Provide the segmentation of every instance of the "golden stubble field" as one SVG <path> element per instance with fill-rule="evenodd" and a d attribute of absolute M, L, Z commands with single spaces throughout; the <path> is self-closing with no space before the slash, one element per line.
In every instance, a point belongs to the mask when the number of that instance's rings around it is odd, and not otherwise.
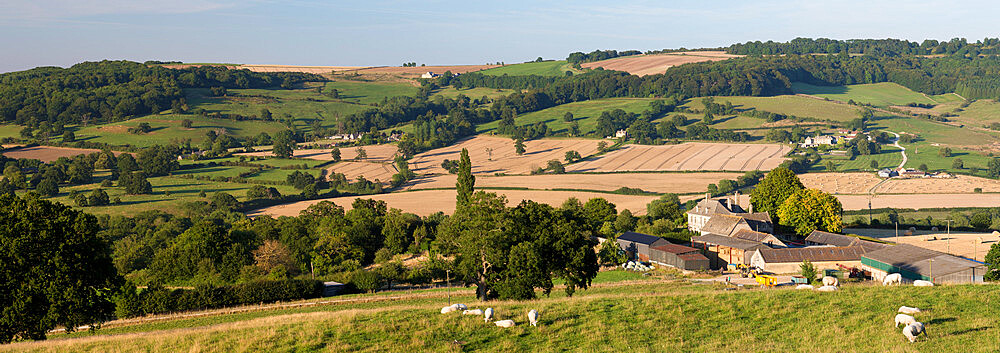
<path fill-rule="evenodd" d="M 646 145 L 629 145 L 590 160 L 572 164 L 565 169 L 570 172 L 615 172 L 638 171 L 732 171 L 770 170 L 778 166 L 785 160 L 784 156 L 792 150 L 788 145 L 766 144 L 695 143 L 689 142 L 675 145 L 650 146 Z"/>
<path fill-rule="evenodd" d="M 607 70 L 625 71 L 635 75 L 643 76 L 654 74 L 661 74 L 671 67 L 689 63 L 724 60 L 742 56 L 727 54 L 722 51 L 697 51 L 693 52 L 685 52 L 661 54 L 628 56 L 581 64 L 582 67 L 590 69 L 601 67 Z"/>
<path fill-rule="evenodd" d="M 411 159 L 410 168 L 417 174 L 444 174 L 448 173 L 441 165 L 445 159 L 457 161 L 463 148 L 468 149 L 474 174 L 493 174 L 497 173 L 514 174 L 526 174 L 536 167 L 544 168 L 549 160 L 557 160 L 564 163 L 565 152 L 572 150 L 586 156 L 596 153 L 599 140 L 585 139 L 549 139 L 525 141 L 526 153 L 520 156 L 515 153 L 514 141 L 509 138 L 479 135 L 447 147 L 441 148 L 418 154 Z"/>
<path fill-rule="evenodd" d="M 476 178 L 476 187 L 511 187 L 541 190 L 550 189 L 567 189 L 613 191 L 622 187 L 638 188 L 650 192 L 687 194 L 704 192 L 709 184 L 714 184 L 723 179 L 735 180 L 742 173 L 710 172 L 708 173 L 625 173 L 603 174 L 548 174 L 528 176 L 519 175 L 515 176 L 495 176 L 481 175 Z M 404 187 L 409 190 L 454 188 L 458 177 L 454 175 L 437 175 L 417 178 Z"/>

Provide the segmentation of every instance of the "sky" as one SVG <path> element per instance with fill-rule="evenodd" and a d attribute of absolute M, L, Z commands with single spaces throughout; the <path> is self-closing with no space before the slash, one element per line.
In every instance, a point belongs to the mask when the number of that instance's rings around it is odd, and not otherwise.
<path fill-rule="evenodd" d="M 541 58 L 562 60 L 573 51 L 715 47 L 755 40 L 785 41 L 798 37 L 846 39 L 858 38 L 937 39 L 966 38 L 971 41 L 1000 36 L 995 20 L 1000 1 L 974 1 L 830 0 L 818 1 L 736 0 L 698 1 L 525 1 L 521 0 L 457 1 L 181 0 L 0 0 L 0 72 L 18 71 L 40 66 L 70 66 L 78 62 L 111 59 L 264 64 L 351 66 L 398 66 L 407 61 L 430 65 L 481 64 L 501 61 L 508 64 Z"/>

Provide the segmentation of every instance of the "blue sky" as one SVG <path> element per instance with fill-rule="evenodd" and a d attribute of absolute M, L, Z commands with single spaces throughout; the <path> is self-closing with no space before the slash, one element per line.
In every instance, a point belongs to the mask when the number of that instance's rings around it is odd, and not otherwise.
<path fill-rule="evenodd" d="M 994 19 L 1000 11 L 1000 2 L 988 1 L 685 1 L 457 1 L 179 0 L 0 0 L 0 73 L 50 65 L 67 66 L 83 61 L 111 59 L 306 65 L 396 65 L 412 61 L 429 64 L 477 64 L 500 61 L 515 63 L 540 57 L 563 60 L 569 52 L 599 49 L 650 49 L 721 46 L 751 40 L 788 40 L 796 37 L 936 39 L 963 37 L 972 40 L 1000 36 Z"/>

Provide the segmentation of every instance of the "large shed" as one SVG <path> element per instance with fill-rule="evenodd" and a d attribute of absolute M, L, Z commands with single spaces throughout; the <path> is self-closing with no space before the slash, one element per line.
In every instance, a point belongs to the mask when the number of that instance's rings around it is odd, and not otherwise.
<path fill-rule="evenodd" d="M 717 269 L 725 267 L 731 264 L 748 264 L 753 251 L 766 246 L 763 243 L 731 237 L 712 234 L 708 234 L 700 236 L 691 237 L 692 246 L 701 250 L 710 259 L 710 265 L 712 269 Z"/>
<path fill-rule="evenodd" d="M 783 274 L 800 272 L 800 266 L 805 260 L 809 260 L 817 270 L 832 269 L 838 269 L 842 266 L 847 267 L 861 267 L 861 257 L 867 250 L 859 246 L 849 246 L 847 247 L 816 247 L 772 249 L 768 248 L 761 248 L 752 255 L 749 265 L 762 269 L 767 272 Z"/>
<path fill-rule="evenodd" d="M 901 244 L 869 252 L 862 256 L 862 269 L 869 271 L 874 279 L 881 280 L 889 273 L 899 273 L 904 278 L 911 280 L 925 280 L 937 283 L 982 283 L 987 269 L 983 263 L 907 244 Z"/>
<path fill-rule="evenodd" d="M 666 240 L 656 236 L 633 232 L 625 232 L 616 239 L 621 249 L 625 250 L 631 260 L 632 259 L 642 261 L 649 261 L 650 257 L 650 253 L 649 248 L 652 246 L 664 245 L 671 244 Z"/>
<path fill-rule="evenodd" d="M 650 261 L 655 263 L 672 266 L 684 270 L 708 270 L 710 267 L 710 262 L 708 258 L 701 254 L 698 249 L 681 245 L 673 244 L 668 244 L 664 245 L 650 246 Z"/>
<path fill-rule="evenodd" d="M 808 245 L 830 245 L 840 247 L 850 246 L 850 245 L 859 238 L 834 233 L 819 231 L 818 230 L 810 233 L 805 239 L 805 243 Z"/>
<path fill-rule="evenodd" d="M 784 247 L 788 247 L 785 243 L 772 234 L 743 229 L 740 229 L 732 235 L 732 237 L 747 240 L 763 243 L 773 248 Z"/>

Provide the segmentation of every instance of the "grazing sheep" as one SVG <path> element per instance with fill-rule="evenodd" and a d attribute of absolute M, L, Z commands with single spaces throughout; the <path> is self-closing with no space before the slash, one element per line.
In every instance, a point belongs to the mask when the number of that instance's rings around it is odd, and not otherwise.
<path fill-rule="evenodd" d="M 539 315 L 537 311 L 533 309 L 528 312 L 528 317 L 529 321 L 532 326 L 537 326 Z"/>
<path fill-rule="evenodd" d="M 839 286 L 839 282 L 837 278 L 836 277 L 828 276 L 824 276 L 822 280 L 824 286 L 831 286 L 835 287 Z"/>
<path fill-rule="evenodd" d="M 897 285 L 901 284 L 902 278 L 900 274 L 898 273 L 891 273 L 893 274 L 889 274 L 883 278 L 883 285 L 885 286 L 893 284 L 897 284 Z"/>
<path fill-rule="evenodd" d="M 908 314 L 912 314 L 919 313 L 922 311 L 918 308 L 905 306 L 901 306 L 898 310 L 898 312 Z"/>
<path fill-rule="evenodd" d="M 509 328 L 515 326 L 515 322 L 512 320 L 502 320 L 494 322 L 496 326 L 505 328 Z"/>
<path fill-rule="evenodd" d="M 489 322 L 493 317 L 494 312 L 493 308 L 487 308 L 484 313 L 484 320 L 485 322 Z"/>
<path fill-rule="evenodd" d="M 895 327 L 899 327 L 900 324 L 906 326 L 915 322 L 917 322 L 914 317 L 906 314 L 897 314 L 895 317 Z"/>
<path fill-rule="evenodd" d="M 483 315 L 483 311 L 480 309 L 474 309 L 472 310 L 467 310 L 463 311 L 463 315 Z"/>
<path fill-rule="evenodd" d="M 464 304 L 459 304 L 457 303 L 452 305 L 454 307 L 458 310 L 466 310 L 469 308 Z"/>
<path fill-rule="evenodd" d="M 915 280 L 913 283 L 914 286 L 921 287 L 932 287 L 935 285 L 932 282 L 924 280 Z"/>
<path fill-rule="evenodd" d="M 441 314 L 446 314 L 455 311 L 459 310 L 453 306 L 447 306 L 442 308 L 441 309 Z"/>
<path fill-rule="evenodd" d="M 824 285 L 817 289 L 817 291 L 826 292 L 830 292 L 837 291 L 838 289 L 838 287 L 832 286 L 828 286 Z"/>
<path fill-rule="evenodd" d="M 927 334 L 923 324 L 919 322 L 914 322 L 904 327 L 902 331 L 905 337 L 911 342 L 915 342 L 918 336 L 922 333 L 927 337 Z"/>
<path fill-rule="evenodd" d="M 798 284 L 795 289 L 800 290 L 811 290 L 815 289 L 815 287 L 811 285 L 807 284 Z"/>

